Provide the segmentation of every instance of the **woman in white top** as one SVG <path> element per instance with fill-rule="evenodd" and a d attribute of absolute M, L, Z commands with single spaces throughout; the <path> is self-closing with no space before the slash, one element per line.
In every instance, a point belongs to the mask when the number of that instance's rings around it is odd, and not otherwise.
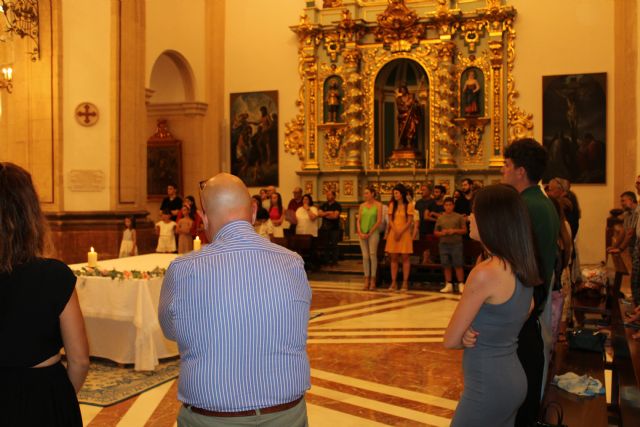
<path fill-rule="evenodd" d="M 313 205 L 313 201 L 311 195 L 305 194 L 302 199 L 303 205 L 297 209 L 295 214 L 297 219 L 296 234 L 301 235 L 311 235 L 314 237 L 318 236 L 318 209 Z"/>

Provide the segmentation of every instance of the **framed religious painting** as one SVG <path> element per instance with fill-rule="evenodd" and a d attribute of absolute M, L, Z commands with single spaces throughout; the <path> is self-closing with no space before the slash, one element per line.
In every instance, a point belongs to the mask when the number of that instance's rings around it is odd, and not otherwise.
<path fill-rule="evenodd" d="M 278 186 L 278 146 L 278 91 L 262 91 L 258 92 L 234 93 L 230 94 L 231 140 L 230 155 L 231 173 L 241 178 L 248 187 L 258 187 L 271 185 Z"/>
<path fill-rule="evenodd" d="M 606 117 L 607 77 L 606 73 L 594 73 L 551 76 L 543 76 L 543 142 L 549 153 L 549 160 L 547 170 L 543 177 L 544 183 L 555 177 L 568 179 L 571 183 L 586 184 L 606 184 Z"/>
<path fill-rule="evenodd" d="M 167 186 L 171 184 L 176 186 L 178 194 L 182 194 L 182 172 L 181 141 L 174 138 L 169 130 L 167 120 L 161 118 L 158 122 L 156 131 L 152 137 L 147 140 L 147 198 L 151 200 L 158 200 L 167 196 Z"/>

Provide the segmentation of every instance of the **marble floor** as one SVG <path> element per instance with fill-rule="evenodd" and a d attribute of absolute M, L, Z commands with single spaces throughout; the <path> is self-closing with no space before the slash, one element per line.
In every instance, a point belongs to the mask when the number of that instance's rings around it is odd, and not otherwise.
<path fill-rule="evenodd" d="M 311 363 L 312 387 L 306 396 L 310 427 L 421 426 L 448 426 L 462 389 L 461 351 L 445 350 L 442 345 L 442 336 L 459 297 L 455 295 L 444 295 L 434 292 L 418 291 L 405 293 L 371 292 L 360 291 L 361 282 L 310 281 L 313 290 L 312 317 L 309 326 L 308 352 Z M 177 381 L 171 381 L 128 400 L 106 408 L 81 405 L 84 424 L 93 427 L 174 426 L 180 404 L 176 401 Z"/>

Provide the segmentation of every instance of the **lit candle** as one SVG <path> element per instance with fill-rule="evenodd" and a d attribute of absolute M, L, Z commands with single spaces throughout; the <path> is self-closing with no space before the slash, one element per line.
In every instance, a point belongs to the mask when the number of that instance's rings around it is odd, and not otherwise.
<path fill-rule="evenodd" d="M 99 253 L 95 252 L 93 247 L 92 246 L 90 252 L 88 252 L 88 267 L 95 267 L 97 266 L 98 254 Z"/>
<path fill-rule="evenodd" d="M 193 250 L 196 251 L 201 249 L 201 241 L 198 236 L 197 235 L 193 242 Z"/>

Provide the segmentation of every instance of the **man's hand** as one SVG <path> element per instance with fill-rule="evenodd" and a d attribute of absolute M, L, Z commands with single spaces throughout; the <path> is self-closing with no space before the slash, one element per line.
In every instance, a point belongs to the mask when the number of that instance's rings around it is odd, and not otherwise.
<path fill-rule="evenodd" d="M 610 248 L 607 248 L 607 253 L 613 253 L 611 254 L 619 253 L 621 252 L 619 248 L 612 247 L 608 247 Z"/>
<path fill-rule="evenodd" d="M 462 343 L 465 348 L 471 348 L 475 347 L 479 333 L 476 331 L 470 326 L 464 334 L 462 339 Z"/>

